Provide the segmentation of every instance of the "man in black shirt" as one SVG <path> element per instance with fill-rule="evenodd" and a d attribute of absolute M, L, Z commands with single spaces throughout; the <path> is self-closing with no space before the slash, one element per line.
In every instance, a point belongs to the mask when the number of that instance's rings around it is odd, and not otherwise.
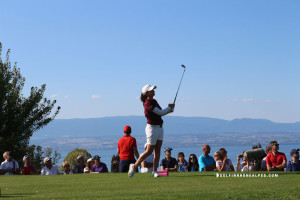
<path fill-rule="evenodd" d="M 161 170 L 167 170 L 171 172 L 176 172 L 177 170 L 177 163 L 176 159 L 171 157 L 171 150 L 173 150 L 173 149 L 169 147 L 164 149 L 164 152 L 166 156 L 166 158 L 162 159 L 161 164 Z"/>

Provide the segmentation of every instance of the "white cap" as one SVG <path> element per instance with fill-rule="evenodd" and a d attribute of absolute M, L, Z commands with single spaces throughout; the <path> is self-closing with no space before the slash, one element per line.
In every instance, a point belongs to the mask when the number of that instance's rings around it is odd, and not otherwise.
<path fill-rule="evenodd" d="M 153 90 L 157 88 L 157 86 L 145 85 L 142 89 L 142 94 L 144 95 L 149 91 Z"/>
<path fill-rule="evenodd" d="M 45 157 L 44 159 L 44 163 L 45 163 L 50 160 L 52 159 L 49 157 Z"/>

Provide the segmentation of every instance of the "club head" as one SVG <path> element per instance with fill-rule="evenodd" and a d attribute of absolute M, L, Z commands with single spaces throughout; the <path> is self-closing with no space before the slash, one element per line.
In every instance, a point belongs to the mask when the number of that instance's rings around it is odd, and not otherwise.
<path fill-rule="evenodd" d="M 185 70 L 186 69 L 185 65 L 181 65 L 181 68 L 182 66 Z"/>

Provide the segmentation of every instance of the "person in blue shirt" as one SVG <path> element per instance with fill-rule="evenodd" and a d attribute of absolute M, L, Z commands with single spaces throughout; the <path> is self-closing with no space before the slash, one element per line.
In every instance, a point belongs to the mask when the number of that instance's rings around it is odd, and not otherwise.
<path fill-rule="evenodd" d="M 289 161 L 286 168 L 286 171 L 300 171 L 300 166 L 299 155 L 299 151 L 300 149 L 292 149 L 290 153 L 291 157 L 292 157 L 292 161 Z"/>
<path fill-rule="evenodd" d="M 203 149 L 203 153 L 199 158 L 199 170 L 200 172 L 207 171 L 214 171 L 215 168 L 216 170 L 216 165 L 215 161 L 213 157 L 209 155 L 211 149 L 209 145 L 205 144 L 204 146 L 203 144 L 202 151 Z"/>

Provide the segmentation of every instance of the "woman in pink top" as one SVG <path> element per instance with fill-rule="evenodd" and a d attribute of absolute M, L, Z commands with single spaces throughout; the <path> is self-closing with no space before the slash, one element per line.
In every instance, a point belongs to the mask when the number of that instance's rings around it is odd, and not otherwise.
<path fill-rule="evenodd" d="M 145 116 L 147 119 L 147 124 L 145 129 L 147 141 L 147 148 L 145 152 L 141 155 L 135 164 L 131 164 L 129 168 L 129 172 L 128 173 L 129 177 L 133 177 L 135 171 L 140 165 L 143 161 L 145 159 L 155 150 L 152 176 L 157 177 L 160 175 L 157 173 L 158 163 L 159 163 L 161 147 L 163 142 L 163 133 L 164 135 L 163 126 L 163 121 L 161 117 L 169 113 L 173 112 L 175 104 L 169 104 L 167 108 L 162 109 L 156 100 L 154 99 L 156 86 L 146 85 L 142 89 L 141 98 L 140 98 L 143 103 Z"/>

